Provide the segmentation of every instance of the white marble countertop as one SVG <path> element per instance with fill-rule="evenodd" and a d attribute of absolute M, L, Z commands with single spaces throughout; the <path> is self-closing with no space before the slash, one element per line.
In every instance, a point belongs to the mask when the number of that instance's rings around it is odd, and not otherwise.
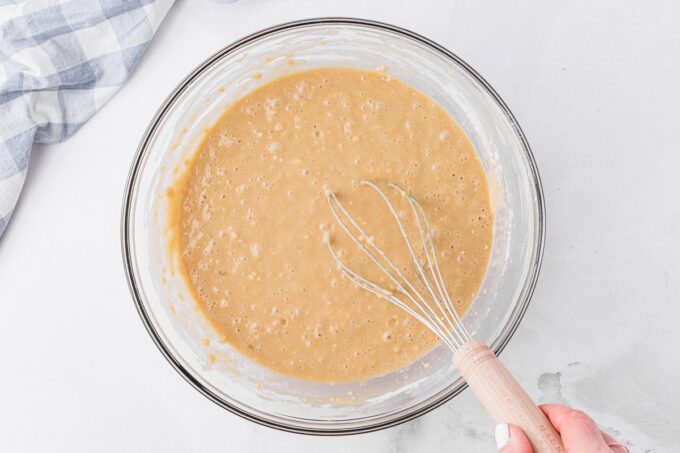
<path fill-rule="evenodd" d="M 279 432 L 252 424 L 215 406 L 183 381 L 159 353 L 142 326 L 128 292 L 120 257 L 119 210 L 129 165 L 143 131 L 160 103 L 180 79 L 210 54 L 243 35 L 283 21 L 316 16 L 342 15 L 376 19 L 409 28 L 441 43 L 470 63 L 495 87 L 519 119 L 534 150 L 546 191 L 548 222 L 544 266 L 530 309 L 502 357 L 530 393 L 541 401 L 563 402 L 583 409 L 639 452 L 678 452 L 680 432 L 680 152 L 675 137 L 680 131 L 680 4 L 675 1 L 635 2 L 454 1 L 450 0 L 388 1 L 261 0 L 232 4 L 199 0 L 178 1 L 127 85 L 75 137 L 59 145 L 35 147 L 21 201 L 0 244 L 0 450 L 9 452 L 152 451 L 177 452 L 269 451 L 286 452 L 494 452 L 491 423 L 468 391 L 432 413 L 404 425 L 372 434 L 337 438 L 315 438 Z"/>

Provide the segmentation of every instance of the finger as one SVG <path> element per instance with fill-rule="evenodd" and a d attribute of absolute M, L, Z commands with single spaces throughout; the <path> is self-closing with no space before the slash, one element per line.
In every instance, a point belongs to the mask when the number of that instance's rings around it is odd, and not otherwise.
<path fill-rule="evenodd" d="M 583 412 L 559 405 L 549 404 L 540 406 L 541 409 L 561 436 L 565 449 L 570 452 L 604 451 L 608 448 L 605 439 L 593 420 Z"/>
<path fill-rule="evenodd" d="M 533 453 L 533 450 L 527 437 L 521 429 L 513 425 L 505 424 L 500 424 L 496 426 L 495 433 L 497 447 L 500 453 Z"/>

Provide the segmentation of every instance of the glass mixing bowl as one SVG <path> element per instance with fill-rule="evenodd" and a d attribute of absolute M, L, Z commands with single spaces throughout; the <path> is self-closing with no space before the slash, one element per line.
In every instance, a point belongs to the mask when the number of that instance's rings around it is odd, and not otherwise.
<path fill-rule="evenodd" d="M 140 316 L 157 346 L 175 369 L 200 392 L 220 406 L 257 423 L 284 430 L 313 434 L 349 434 L 376 430 L 401 423 L 425 413 L 453 398 L 466 387 L 453 365 L 450 351 L 441 345 L 406 368 L 364 381 L 333 384 L 306 381 L 274 373 L 220 342 L 191 297 L 183 280 L 175 271 L 167 250 L 166 212 L 167 190 L 196 148 L 206 130 L 235 99 L 281 75 L 313 67 L 340 66 L 373 69 L 383 67 L 390 74 L 422 91 L 443 106 L 461 125 L 473 143 L 486 171 L 495 215 L 492 255 L 482 288 L 463 321 L 471 332 L 499 353 L 511 337 L 527 307 L 539 272 L 544 236 L 544 210 L 540 180 L 529 146 L 515 118 L 489 84 L 455 54 L 419 35 L 394 26 L 357 19 L 329 18 L 300 21 L 276 26 L 239 40 L 209 58 L 180 83 L 159 109 L 145 133 L 131 167 L 122 214 L 122 248 L 129 285 Z"/>

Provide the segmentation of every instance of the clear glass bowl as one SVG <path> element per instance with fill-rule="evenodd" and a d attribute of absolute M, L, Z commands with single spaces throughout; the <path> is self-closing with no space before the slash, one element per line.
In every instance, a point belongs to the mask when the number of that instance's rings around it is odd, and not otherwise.
<path fill-rule="evenodd" d="M 424 92 L 444 107 L 459 123 L 471 139 L 487 173 L 495 215 L 492 256 L 482 288 L 464 319 L 468 329 L 499 353 L 511 337 L 527 307 L 538 275 L 544 236 L 544 210 L 540 180 L 529 146 L 515 118 L 494 90 L 467 64 L 444 48 L 415 33 L 389 25 L 357 19 L 325 18 L 284 24 L 251 35 L 214 54 L 182 81 L 158 110 L 141 142 L 130 172 L 122 213 L 122 244 L 125 267 L 132 295 L 144 324 L 164 356 L 189 383 L 215 403 L 250 420 L 278 429 L 311 434 L 346 434 L 372 431 L 401 423 L 425 413 L 453 398 L 466 387 L 444 346 L 440 346 L 406 368 L 365 381 L 336 384 L 312 382 L 280 375 L 259 365 L 219 341 L 189 295 L 184 282 L 174 271 L 167 252 L 166 215 L 166 190 L 198 144 L 207 127 L 219 117 L 226 106 L 249 91 L 285 73 L 314 67 L 343 66 L 373 69 L 384 66 L 387 72 Z"/>

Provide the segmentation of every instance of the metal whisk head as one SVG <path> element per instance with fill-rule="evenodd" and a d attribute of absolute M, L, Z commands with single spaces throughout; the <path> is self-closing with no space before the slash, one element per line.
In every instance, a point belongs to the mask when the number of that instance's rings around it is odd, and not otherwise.
<path fill-rule="evenodd" d="M 411 209 L 421 244 L 424 260 L 420 261 L 401 219 L 394 206 L 384 191 L 371 181 L 364 180 L 359 183 L 374 190 L 386 203 L 398 226 L 414 266 L 412 274 L 418 279 L 420 285 L 414 285 L 405 274 L 383 251 L 363 229 L 341 203 L 333 191 L 326 194 L 333 215 L 343 230 L 353 241 L 388 278 L 394 285 L 395 289 L 391 291 L 358 274 L 343 262 L 331 244 L 330 237 L 326 235 L 325 240 L 330 252 L 342 273 L 356 285 L 400 307 L 424 324 L 431 330 L 454 352 L 472 339 L 462 322 L 452 302 L 440 271 L 429 222 L 422 207 L 416 199 L 395 184 L 388 183 L 387 187 L 396 191 L 405 199 Z"/>

